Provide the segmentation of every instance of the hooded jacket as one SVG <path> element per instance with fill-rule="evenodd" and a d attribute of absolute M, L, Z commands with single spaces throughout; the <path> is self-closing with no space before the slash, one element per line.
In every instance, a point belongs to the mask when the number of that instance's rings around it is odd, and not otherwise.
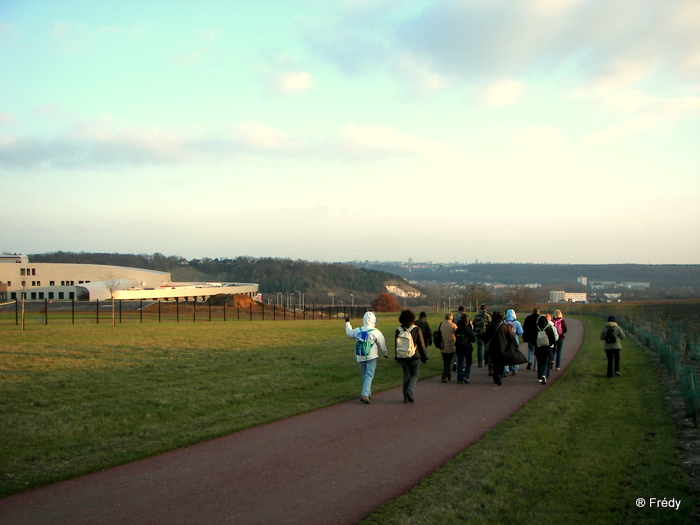
<path fill-rule="evenodd" d="M 512 309 L 508 309 L 505 316 L 505 323 L 511 326 L 517 344 L 520 345 L 520 337 L 523 333 L 523 328 L 521 324 L 517 319 L 516 312 Z"/>
<path fill-rule="evenodd" d="M 367 356 L 356 355 L 357 362 L 368 361 L 379 358 L 379 350 L 384 357 L 388 357 L 388 351 L 383 333 L 375 328 L 377 321 L 376 315 L 373 312 L 369 311 L 364 314 L 362 327 L 353 329 L 350 322 L 345 322 L 345 330 L 348 337 L 355 339 L 360 330 L 369 331 L 369 340 L 373 343 Z"/>

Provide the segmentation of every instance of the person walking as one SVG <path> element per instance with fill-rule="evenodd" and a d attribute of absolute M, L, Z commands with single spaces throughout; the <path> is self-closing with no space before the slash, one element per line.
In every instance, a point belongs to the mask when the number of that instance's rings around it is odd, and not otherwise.
<path fill-rule="evenodd" d="M 461 316 L 457 323 L 457 328 L 455 334 L 455 350 L 457 358 L 457 383 L 469 383 L 472 360 L 473 348 L 472 344 L 477 340 L 469 316 L 465 314 Z"/>
<path fill-rule="evenodd" d="M 558 338 L 554 346 L 555 371 L 559 371 L 561 367 L 561 358 L 564 340 L 567 330 L 567 326 L 561 310 L 556 309 L 552 321 L 557 333 Z"/>
<path fill-rule="evenodd" d="M 537 320 L 537 335 L 535 341 L 535 348 L 534 352 L 537 360 L 537 365 L 538 381 L 545 386 L 550 370 L 550 361 L 552 353 L 552 346 L 556 341 L 555 330 L 549 319 L 545 315 L 540 315 Z"/>
<path fill-rule="evenodd" d="M 517 319 L 517 315 L 513 309 L 509 309 L 506 311 L 504 323 L 511 328 L 517 344 L 519 347 L 520 341 L 520 337 L 523 333 L 523 328 L 521 324 Z M 519 369 L 519 365 L 514 365 L 510 367 L 510 371 L 512 371 L 512 375 L 515 375 Z M 504 369 L 504 376 L 509 372 L 509 368 L 507 365 Z"/>
<path fill-rule="evenodd" d="M 439 329 L 442 336 L 443 343 L 443 347 L 440 351 L 443 359 L 443 369 L 441 382 L 445 383 L 451 380 L 451 365 L 455 352 L 455 334 L 457 327 L 453 321 L 453 314 L 449 312 L 445 316 L 445 320 L 439 325 Z"/>
<path fill-rule="evenodd" d="M 527 343 L 528 347 L 528 357 L 527 370 L 528 370 L 537 365 L 533 362 L 534 356 L 534 351 L 536 347 L 536 339 L 538 330 L 537 327 L 537 320 L 540 315 L 540 309 L 535 307 L 530 315 L 525 318 L 523 325 L 523 341 Z"/>
<path fill-rule="evenodd" d="M 376 369 L 377 360 L 380 350 L 384 358 L 388 358 L 388 351 L 384 337 L 381 331 L 376 328 L 377 320 L 376 316 L 373 312 L 369 311 L 363 315 L 363 326 L 353 329 L 350 322 L 350 317 L 346 315 L 345 322 L 345 331 L 347 336 L 356 340 L 355 350 L 356 360 L 359 364 L 362 378 L 362 387 L 360 399 L 362 403 L 371 404 L 371 388 Z M 365 339 L 364 350 L 360 344 L 362 339 Z"/>
<path fill-rule="evenodd" d="M 476 315 L 474 319 L 474 330 L 477 337 L 477 355 L 478 367 L 481 367 L 484 362 L 489 368 L 489 375 L 491 375 L 491 368 L 489 364 L 488 348 L 484 356 L 484 342 L 483 338 L 479 338 L 478 335 L 483 333 L 487 326 L 491 321 L 491 316 L 487 310 L 485 305 L 481 305 L 480 310 Z"/>
<path fill-rule="evenodd" d="M 609 316 L 608 321 L 603 327 L 599 338 L 604 342 L 604 348 L 607 358 L 607 377 L 620 376 L 620 355 L 621 345 L 620 341 L 625 338 L 625 334 L 621 327 L 618 325 L 614 316 Z"/>
<path fill-rule="evenodd" d="M 509 362 L 506 354 L 508 347 L 515 344 L 515 338 L 511 329 L 504 322 L 504 316 L 503 312 L 497 311 L 493 313 L 492 321 L 487 325 L 485 330 L 476 337 L 483 339 L 484 344 L 488 344 L 488 352 L 493 374 L 493 380 L 497 385 L 501 386 L 504 367 Z"/>
<path fill-rule="evenodd" d="M 403 389 L 404 403 L 413 403 L 415 387 L 419 377 L 420 363 L 427 363 L 428 359 L 423 333 L 419 326 L 415 324 L 415 314 L 409 309 L 400 312 L 399 321 L 400 325 L 395 332 L 395 360 L 402 366 L 403 372 Z M 411 339 L 413 354 L 407 356 L 399 355 L 400 337 L 406 331 Z M 407 343 L 403 343 L 402 347 Z"/>
<path fill-rule="evenodd" d="M 428 320 L 427 315 L 425 311 L 421 311 L 419 315 L 419 319 L 415 321 L 415 325 L 419 327 L 422 331 L 426 349 L 433 344 L 433 333 L 432 328 Z"/>

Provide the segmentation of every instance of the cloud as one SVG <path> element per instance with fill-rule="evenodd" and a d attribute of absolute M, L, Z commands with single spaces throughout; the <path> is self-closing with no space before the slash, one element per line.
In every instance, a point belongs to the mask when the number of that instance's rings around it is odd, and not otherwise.
<path fill-rule="evenodd" d="M 295 94 L 311 90 L 314 86 L 311 73 L 305 70 L 301 67 L 300 60 L 287 52 L 281 52 L 277 53 L 269 54 L 265 57 L 266 64 L 260 74 L 260 79 L 270 90 L 279 94 Z"/>
<path fill-rule="evenodd" d="M 654 75 L 700 79 L 700 2 L 663 2 L 656 0 L 608 0 L 529 1 L 495 0 L 447 0 L 433 3 L 419 11 L 399 3 L 381 2 L 376 4 L 362 3 L 362 9 L 349 9 L 339 19 L 310 26 L 308 39 L 312 48 L 347 74 L 373 73 L 379 70 L 388 70 L 398 75 L 402 73 L 395 65 L 404 62 L 423 75 L 433 74 L 446 86 L 452 82 L 491 81 L 498 78 L 517 78 L 534 73 L 550 74 L 563 69 L 583 83 L 596 83 L 618 88 L 634 85 Z"/>
<path fill-rule="evenodd" d="M 501 107 L 514 104 L 519 100 L 524 89 L 524 83 L 516 80 L 504 80 L 492 84 L 485 89 L 483 95 L 483 99 L 488 106 L 497 107 Z"/>

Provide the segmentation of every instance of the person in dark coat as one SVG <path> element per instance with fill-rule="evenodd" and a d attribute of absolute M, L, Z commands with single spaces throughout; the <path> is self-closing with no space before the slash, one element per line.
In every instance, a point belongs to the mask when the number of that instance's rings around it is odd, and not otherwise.
<path fill-rule="evenodd" d="M 505 325 L 503 312 L 497 311 L 493 313 L 492 320 L 487 326 L 484 332 L 477 334 L 477 338 L 481 338 L 488 347 L 489 358 L 492 364 L 493 370 L 493 382 L 500 386 L 504 368 L 508 363 L 506 355 L 507 349 L 511 346 L 518 346 L 513 333 L 509 326 Z"/>
<path fill-rule="evenodd" d="M 540 315 L 537 320 L 537 327 L 538 333 L 543 330 L 547 336 L 548 344 L 540 346 L 537 343 L 537 335 L 535 341 L 536 346 L 534 351 L 537 362 L 538 381 L 545 386 L 550 370 L 550 362 L 552 355 L 552 347 L 557 340 L 552 323 L 544 315 Z"/>
<path fill-rule="evenodd" d="M 457 323 L 457 329 L 455 333 L 455 348 L 457 359 L 457 383 L 469 383 L 470 373 L 473 356 L 473 348 L 472 344 L 477 340 L 469 316 L 465 314 L 461 316 Z"/>
<path fill-rule="evenodd" d="M 403 387 L 404 403 L 414 403 L 414 389 L 419 377 L 420 362 L 427 363 L 428 359 L 422 330 L 414 324 L 415 320 L 415 314 L 408 309 L 401 312 L 399 318 L 400 326 L 395 333 L 395 350 L 396 352 L 397 340 L 402 329 L 409 330 L 416 347 L 416 351 L 413 356 L 401 358 L 395 357 L 396 361 L 401 364 L 403 371 Z"/>
<path fill-rule="evenodd" d="M 419 327 L 422 331 L 425 344 L 426 348 L 431 346 L 433 343 L 433 332 L 430 324 L 427 318 L 426 312 L 422 311 L 419 315 L 419 319 L 415 321 L 415 325 Z"/>
<path fill-rule="evenodd" d="M 523 323 L 523 341 L 528 344 L 528 359 L 527 370 L 531 370 L 533 363 L 534 351 L 536 346 L 537 326 L 537 320 L 540 315 L 540 308 L 534 308 L 531 314 L 526 317 Z"/>

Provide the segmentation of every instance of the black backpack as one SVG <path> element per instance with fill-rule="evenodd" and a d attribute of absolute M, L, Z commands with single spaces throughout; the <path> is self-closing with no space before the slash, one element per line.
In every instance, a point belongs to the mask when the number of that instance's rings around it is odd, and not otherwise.
<path fill-rule="evenodd" d="M 604 338 L 605 343 L 612 344 L 616 343 L 617 341 L 617 337 L 614 330 L 614 326 L 610 326 Z"/>

